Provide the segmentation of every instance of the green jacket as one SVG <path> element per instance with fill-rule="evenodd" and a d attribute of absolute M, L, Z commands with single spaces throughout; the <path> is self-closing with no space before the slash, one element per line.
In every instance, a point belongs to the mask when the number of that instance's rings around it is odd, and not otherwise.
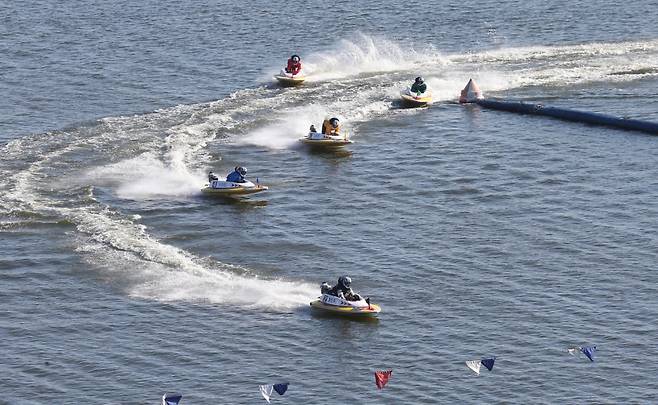
<path fill-rule="evenodd" d="M 414 83 L 411 87 L 411 92 L 420 93 L 420 94 L 424 93 L 427 89 L 427 85 L 424 83 L 420 84 Z"/>

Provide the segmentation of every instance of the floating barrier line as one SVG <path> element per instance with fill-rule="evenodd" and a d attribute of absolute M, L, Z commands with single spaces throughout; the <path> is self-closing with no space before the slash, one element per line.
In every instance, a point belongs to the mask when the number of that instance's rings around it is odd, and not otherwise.
<path fill-rule="evenodd" d="M 651 122 L 633 119 L 628 119 L 597 113 L 587 112 L 555 107 L 547 107 L 542 104 L 533 104 L 509 101 L 484 99 L 480 90 L 474 81 L 470 80 L 462 92 L 460 99 L 460 103 L 475 103 L 486 108 L 524 114 L 546 116 L 563 120 L 611 127 L 628 130 L 640 131 L 654 135 L 658 135 L 658 123 Z"/>

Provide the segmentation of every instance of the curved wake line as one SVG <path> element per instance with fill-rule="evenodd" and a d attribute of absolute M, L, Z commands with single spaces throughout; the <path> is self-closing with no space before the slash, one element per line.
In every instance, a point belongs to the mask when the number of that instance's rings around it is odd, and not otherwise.
<path fill-rule="evenodd" d="M 14 189 L 11 198 L 24 203 L 31 210 L 62 218 L 75 225 L 78 231 L 87 237 L 81 238 L 77 251 L 91 256 L 88 262 L 102 274 L 110 283 L 122 285 L 130 296 L 163 301 L 209 302 L 214 304 L 233 305 L 248 308 L 262 308 L 274 311 L 284 311 L 307 305 L 317 293 L 317 288 L 306 283 L 264 279 L 234 274 L 238 271 L 249 272 L 242 268 L 208 260 L 207 266 L 200 264 L 202 260 L 179 248 L 157 241 L 148 234 L 144 225 L 138 224 L 107 207 L 100 206 L 90 194 L 86 196 L 88 206 L 71 208 L 57 206 L 57 202 L 41 196 L 39 187 L 43 169 L 80 146 L 64 144 L 50 152 L 42 155 L 26 169 L 13 174 Z"/>
<path fill-rule="evenodd" d="M 200 259 L 181 249 L 155 240 L 146 231 L 146 227 L 135 223 L 108 210 L 97 212 L 86 210 L 71 210 L 63 213 L 77 224 L 78 230 L 93 239 L 81 244 L 78 250 L 82 252 L 93 253 L 94 262 L 100 261 L 104 276 L 111 276 L 110 281 L 124 286 L 130 296 L 161 301 L 205 302 L 215 304 L 235 305 L 247 308 L 262 308 L 275 311 L 288 310 L 307 305 L 317 292 L 315 286 L 305 283 L 236 275 L 238 271 L 246 272 L 244 268 L 215 262 L 209 263 L 210 268 L 200 263 Z"/>

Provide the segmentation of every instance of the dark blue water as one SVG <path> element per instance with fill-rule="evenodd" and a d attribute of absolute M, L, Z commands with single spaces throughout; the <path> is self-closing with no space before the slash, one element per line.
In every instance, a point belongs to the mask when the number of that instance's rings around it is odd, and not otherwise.
<path fill-rule="evenodd" d="M 455 105 L 459 91 L 472 76 L 489 95 L 658 121 L 658 25 L 650 2 L 404 3 L 369 2 L 212 4 L 164 2 L 95 4 L 69 1 L 59 5 L 37 2 L 0 7 L 0 141 L 0 281 L 0 334 L 4 400 L 8 403 L 157 403 L 164 391 L 182 391 L 185 403 L 259 403 L 258 384 L 290 381 L 290 389 L 279 403 L 654 403 L 658 394 L 652 355 L 656 353 L 656 231 L 658 176 L 653 136 Z M 351 274 L 356 288 L 383 306 L 379 322 L 361 322 L 313 316 L 308 309 L 321 281 L 334 281 L 340 274 Z M 240 202 L 205 198 L 199 191 L 210 168 L 223 174 L 240 163 L 271 190 Z M 328 115 L 339 116 L 355 142 L 341 153 L 313 153 L 296 145 L 308 126 Z M 435 105 L 421 110 L 399 109 L 398 93 L 421 73 L 433 89 Z M 276 88 L 271 79 L 292 51 L 302 55 L 309 79 L 301 88 Z M 497 355 L 494 371 L 475 376 L 463 361 Z M 591 344 L 599 347 L 596 363 L 568 355 L 566 348 Z M 374 387 L 372 371 L 393 368 L 392 382 L 381 392 Z"/>

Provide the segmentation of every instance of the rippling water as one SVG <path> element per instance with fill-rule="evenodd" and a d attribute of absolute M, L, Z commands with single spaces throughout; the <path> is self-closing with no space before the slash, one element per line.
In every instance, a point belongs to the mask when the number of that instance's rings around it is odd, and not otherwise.
<path fill-rule="evenodd" d="M 260 403 L 257 385 L 285 381 L 292 384 L 280 403 L 655 403 L 658 399 L 657 367 L 652 362 L 658 312 L 655 266 L 657 257 L 658 171 L 654 136 L 504 113 L 453 103 L 470 76 L 476 79 L 486 94 L 658 121 L 658 25 L 650 3 L 579 2 L 394 4 L 386 2 L 313 3 L 291 13 L 288 3 L 92 3 L 69 1 L 56 5 L 38 1 L 27 6 L 9 5 L 0 10 L 1 75 L 0 256 L 3 400 L 9 403 L 157 403 L 163 392 L 181 390 L 184 403 Z M 356 288 L 383 306 L 379 321 L 361 322 L 312 316 L 307 309 L 321 281 L 333 281 L 341 274 L 351 274 Z M 271 191 L 238 202 L 207 198 L 198 191 L 208 170 L 227 171 L 237 164 L 245 164 Z M 343 153 L 313 153 L 296 145 L 310 123 L 319 124 L 325 115 L 338 115 L 356 142 Z M 311 80 L 300 88 L 278 89 L 269 78 L 292 50 L 302 54 Z M 430 108 L 406 111 L 396 100 L 399 90 L 418 74 L 426 76 L 437 102 Z M 599 348 L 596 364 L 567 355 L 566 347 L 593 344 Z M 474 376 L 463 361 L 496 355 L 495 370 Z M 392 382 L 382 391 L 374 389 L 372 371 L 393 368 Z"/>

